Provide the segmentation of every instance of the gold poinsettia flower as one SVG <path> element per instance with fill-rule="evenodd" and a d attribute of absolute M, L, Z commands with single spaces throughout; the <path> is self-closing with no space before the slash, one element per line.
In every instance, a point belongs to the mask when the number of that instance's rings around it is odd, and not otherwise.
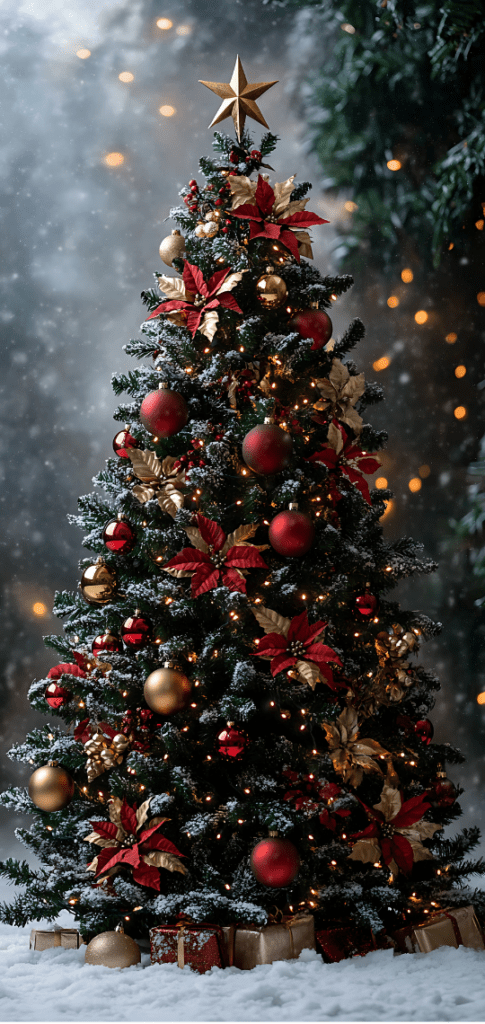
<path fill-rule="evenodd" d="M 332 361 L 332 367 L 328 378 L 315 379 L 315 383 L 321 394 L 321 398 L 315 403 L 314 408 L 318 411 L 325 411 L 328 418 L 334 418 L 346 424 L 352 428 L 357 437 L 362 432 L 363 420 L 354 407 L 358 399 L 362 397 L 365 389 L 365 377 L 363 373 L 351 376 L 346 366 L 342 364 L 335 356 Z"/>
<path fill-rule="evenodd" d="M 83 840 L 101 848 L 100 852 L 87 866 L 88 871 L 93 872 L 99 884 L 111 875 L 116 874 L 123 868 L 131 870 L 134 881 L 160 891 L 160 868 L 185 874 L 186 870 L 180 859 L 182 855 L 171 841 L 158 833 L 159 827 L 170 819 L 157 816 L 147 822 L 150 798 L 137 808 L 129 805 L 126 799 L 111 797 L 109 803 L 109 821 L 91 821 L 93 831 Z"/>
<path fill-rule="evenodd" d="M 134 473 L 143 484 L 133 486 L 133 493 L 140 503 L 144 503 L 156 496 L 161 509 L 174 517 L 176 513 L 184 504 L 184 497 L 179 488 L 184 486 L 185 480 L 185 475 L 175 458 L 168 456 L 161 461 L 153 451 L 147 449 L 143 451 L 135 448 L 127 450 L 133 466 Z"/>
<path fill-rule="evenodd" d="M 374 758 L 379 757 L 390 759 L 392 755 L 375 740 L 367 738 L 359 739 L 359 726 L 357 713 L 354 707 L 349 706 L 340 714 L 335 723 L 322 723 L 330 750 L 330 754 L 335 771 L 342 776 L 343 780 L 353 786 L 358 787 L 361 783 L 365 772 L 372 772 L 383 774 L 381 768 Z"/>
<path fill-rule="evenodd" d="M 295 174 L 284 181 L 273 186 L 274 200 L 271 212 L 271 216 L 278 221 L 284 220 L 304 211 L 309 199 L 303 199 L 290 201 L 290 197 L 294 189 Z M 227 179 L 231 189 L 233 200 L 231 208 L 231 213 L 244 204 L 257 205 L 255 196 L 259 181 L 252 181 L 249 177 L 233 175 Z M 311 239 L 308 231 L 297 229 L 290 224 L 291 229 L 298 242 L 298 254 L 307 258 L 313 258 Z M 268 182 L 268 175 L 261 175 L 263 181 Z"/>
<path fill-rule="evenodd" d="M 364 862 L 378 863 L 381 857 L 395 876 L 400 870 L 408 874 L 416 861 L 435 859 L 429 848 L 423 847 L 423 840 L 431 839 L 436 831 L 440 830 L 444 826 L 423 820 L 423 815 L 431 807 L 425 792 L 404 802 L 400 790 L 385 782 L 382 790 L 380 802 L 372 809 L 364 806 L 371 822 L 366 829 L 349 838 L 357 840 L 348 859 Z"/>

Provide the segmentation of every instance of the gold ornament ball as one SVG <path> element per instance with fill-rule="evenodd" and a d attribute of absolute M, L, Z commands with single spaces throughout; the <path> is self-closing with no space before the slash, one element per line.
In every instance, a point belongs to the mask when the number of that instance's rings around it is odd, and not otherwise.
<path fill-rule="evenodd" d="M 87 567 L 84 571 L 81 579 L 80 586 L 81 591 L 84 598 L 89 604 L 106 604 L 111 600 L 116 587 L 116 574 L 106 563 L 100 561 Z"/>
<path fill-rule="evenodd" d="M 269 309 L 274 309 L 278 307 L 285 301 L 287 294 L 287 287 L 284 281 L 280 276 L 273 274 L 265 274 L 256 282 L 256 291 L 257 297 L 263 307 Z"/>
<path fill-rule="evenodd" d="M 45 765 L 35 770 L 31 776 L 28 787 L 29 796 L 35 805 L 40 809 L 47 812 L 52 812 L 60 810 L 69 804 L 74 794 L 74 781 L 66 770 L 59 766 L 51 765 Z"/>
<path fill-rule="evenodd" d="M 194 232 L 197 237 L 202 238 L 206 237 L 205 234 L 205 223 L 201 222 L 197 224 L 197 225 Z"/>
<path fill-rule="evenodd" d="M 183 709 L 186 705 L 189 699 L 191 691 L 191 684 L 188 678 L 178 669 L 168 664 L 154 671 L 147 677 L 144 686 L 144 697 L 149 708 L 154 712 L 161 715 L 171 715 Z"/>
<path fill-rule="evenodd" d="M 185 239 L 178 229 L 174 229 L 171 234 L 162 240 L 159 249 L 159 253 L 162 260 L 167 266 L 172 267 L 174 258 L 181 257 L 185 249 Z"/>
<path fill-rule="evenodd" d="M 215 221 L 210 221 L 205 224 L 204 231 L 204 236 L 210 238 L 215 237 L 219 230 L 219 224 Z"/>
<path fill-rule="evenodd" d="M 137 943 L 121 929 L 103 932 L 93 938 L 87 946 L 85 953 L 85 964 L 97 965 L 112 968 L 126 968 L 141 962 L 140 948 Z"/>

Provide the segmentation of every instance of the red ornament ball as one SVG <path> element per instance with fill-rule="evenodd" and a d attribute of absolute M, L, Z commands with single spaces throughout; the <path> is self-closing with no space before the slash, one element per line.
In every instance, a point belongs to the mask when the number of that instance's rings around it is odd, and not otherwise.
<path fill-rule="evenodd" d="M 355 602 L 358 612 L 364 617 L 369 617 L 373 615 L 377 609 L 378 603 L 377 598 L 368 591 L 364 594 L 356 597 Z"/>
<path fill-rule="evenodd" d="M 140 411 L 140 419 L 145 428 L 155 435 L 163 438 L 167 438 L 180 431 L 186 424 L 188 420 L 188 410 L 186 402 L 182 395 L 167 388 L 160 388 L 159 390 L 151 392 L 143 400 Z"/>
<path fill-rule="evenodd" d="M 270 475 L 281 471 L 289 465 L 293 451 L 293 445 L 291 436 L 274 423 L 263 423 L 256 426 L 248 432 L 243 441 L 242 450 L 243 459 L 254 472 L 263 475 Z"/>
<path fill-rule="evenodd" d="M 128 618 L 122 625 L 121 634 L 124 644 L 133 650 L 140 649 L 148 642 L 151 628 L 149 622 L 143 616 L 134 614 L 136 615 Z"/>
<path fill-rule="evenodd" d="M 296 848 L 289 840 L 282 839 L 275 837 L 270 837 L 257 844 L 251 855 L 251 868 L 258 882 L 266 886 L 274 888 L 281 888 L 290 884 L 298 873 L 300 865 L 300 857 Z"/>
<path fill-rule="evenodd" d="M 458 792 L 454 784 L 446 776 L 445 772 L 439 772 L 436 780 L 433 785 L 429 788 L 428 793 L 431 804 L 435 807 L 445 808 L 453 805 L 457 798 Z"/>
<path fill-rule="evenodd" d="M 108 631 L 104 634 L 98 635 L 93 642 L 92 647 L 92 653 L 95 658 L 100 654 L 107 652 L 113 653 L 121 651 L 121 643 L 118 637 Z"/>
<path fill-rule="evenodd" d="M 248 742 L 247 738 L 244 734 L 234 727 L 234 723 L 227 723 L 227 727 L 217 736 L 218 750 L 221 755 L 225 757 L 236 759 L 240 758 Z"/>
<path fill-rule="evenodd" d="M 49 706 L 54 709 L 57 709 L 63 706 L 70 697 L 70 692 L 66 689 L 57 685 L 56 683 L 52 682 L 47 687 L 45 691 L 45 698 Z"/>
<path fill-rule="evenodd" d="M 108 550 L 121 554 L 129 553 L 133 548 L 136 541 L 136 532 L 129 522 L 117 519 L 109 522 L 103 532 L 103 541 Z"/>
<path fill-rule="evenodd" d="M 289 326 L 299 333 L 302 339 L 313 339 L 313 344 L 310 350 L 316 350 L 320 349 L 330 340 L 332 333 L 332 322 L 327 313 L 323 310 L 308 310 L 298 313 L 292 320 Z"/>
<path fill-rule="evenodd" d="M 434 727 L 430 720 L 426 719 L 416 721 L 414 728 L 414 732 L 424 744 L 428 746 L 430 744 L 434 734 Z"/>
<path fill-rule="evenodd" d="M 294 510 L 280 512 L 272 521 L 269 528 L 269 541 L 276 552 L 286 557 L 294 557 L 303 556 L 309 550 L 313 543 L 315 535 L 315 528 L 309 516 L 302 512 Z"/>
<path fill-rule="evenodd" d="M 131 448 L 138 448 L 139 446 L 138 442 L 130 433 L 128 429 L 124 429 L 118 433 L 113 440 L 113 449 L 116 455 L 122 458 L 129 458 L 129 454 L 128 450 Z"/>

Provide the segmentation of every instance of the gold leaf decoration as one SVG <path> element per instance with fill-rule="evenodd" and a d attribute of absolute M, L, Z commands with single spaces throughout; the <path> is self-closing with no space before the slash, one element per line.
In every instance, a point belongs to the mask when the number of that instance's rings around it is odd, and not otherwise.
<path fill-rule="evenodd" d="M 291 620 L 282 616 L 275 611 L 264 606 L 254 605 L 252 610 L 258 622 L 266 633 L 276 632 L 286 637 L 288 633 L 291 624 Z"/>
<path fill-rule="evenodd" d="M 365 772 L 373 772 L 379 774 L 383 774 L 380 766 L 374 758 L 379 757 L 390 759 L 392 755 L 376 741 L 371 739 L 359 739 L 359 726 L 357 712 L 353 706 L 347 706 L 334 723 L 323 722 L 322 726 L 325 731 L 330 754 L 335 771 L 342 776 L 343 780 L 353 786 L 358 787 L 361 783 Z"/>
<path fill-rule="evenodd" d="M 328 378 L 317 379 L 315 382 L 321 393 L 321 399 L 313 406 L 318 410 L 325 411 L 329 418 L 334 418 L 350 426 L 358 437 L 362 430 L 363 420 L 354 408 L 355 403 L 362 397 L 365 389 L 365 377 L 363 373 L 351 376 L 346 366 L 335 356 L 332 361 L 332 367 Z"/>
<path fill-rule="evenodd" d="M 242 175 L 232 175 L 227 178 L 232 194 L 232 200 L 231 210 L 235 210 L 240 206 L 247 203 L 255 205 L 254 195 L 257 187 L 257 182 L 249 180 L 249 177 Z"/>
<path fill-rule="evenodd" d="M 315 663 L 301 660 L 297 660 L 297 661 L 293 668 L 293 672 L 297 674 L 298 681 L 307 683 L 313 691 L 315 689 L 317 682 L 324 681 L 321 673 L 318 667 Z"/>
<path fill-rule="evenodd" d="M 198 329 L 200 333 L 206 337 L 210 342 L 214 337 L 218 328 L 219 318 L 217 310 L 210 310 L 205 312 Z"/>
<path fill-rule="evenodd" d="M 181 278 L 171 278 L 164 275 L 158 275 L 158 284 L 160 289 L 169 299 L 180 300 L 186 300 L 186 292 L 184 283 Z"/>

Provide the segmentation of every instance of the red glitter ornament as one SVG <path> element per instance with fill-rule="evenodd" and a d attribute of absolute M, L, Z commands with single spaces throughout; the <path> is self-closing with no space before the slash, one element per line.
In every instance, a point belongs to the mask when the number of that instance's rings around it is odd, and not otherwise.
<path fill-rule="evenodd" d="M 242 449 L 243 458 L 247 465 L 256 473 L 264 475 L 270 475 L 281 471 L 289 465 L 293 451 L 293 445 L 291 436 L 275 424 L 269 421 L 259 424 L 249 431 L 243 440 Z"/>
<path fill-rule="evenodd" d="M 46 689 L 45 694 L 45 698 L 48 704 L 53 708 L 59 708 L 70 698 L 70 692 L 66 689 L 58 685 L 56 681 L 63 675 L 66 674 L 82 678 L 86 678 L 86 673 L 77 664 L 69 663 L 61 663 L 49 670 L 47 677 L 51 682 Z"/>
<path fill-rule="evenodd" d="M 47 687 L 45 691 L 45 698 L 50 707 L 54 709 L 57 709 L 63 706 L 70 697 L 70 692 L 66 689 L 57 685 L 56 683 L 52 682 Z"/>
<path fill-rule="evenodd" d="M 109 652 L 113 653 L 121 651 L 121 641 L 115 635 L 108 631 L 106 633 L 98 635 L 93 642 L 92 647 L 92 653 L 95 658 L 101 653 Z"/>
<path fill-rule="evenodd" d="M 458 792 L 452 781 L 447 778 L 445 772 L 438 772 L 436 780 L 433 785 L 429 787 L 428 794 L 430 801 L 433 807 L 438 807 L 443 808 L 450 807 L 457 800 Z"/>
<path fill-rule="evenodd" d="M 103 541 L 108 550 L 121 554 L 129 553 L 133 548 L 136 541 L 136 532 L 129 522 L 117 519 L 109 522 L 103 532 Z"/>
<path fill-rule="evenodd" d="M 290 323 L 290 327 L 299 333 L 302 339 L 312 338 L 313 342 L 311 350 L 318 350 L 324 347 L 331 337 L 332 333 L 332 322 L 327 313 L 323 310 L 309 310 L 298 313 Z"/>
<path fill-rule="evenodd" d="M 377 608 L 378 602 L 376 597 L 367 591 L 365 594 L 356 597 L 355 602 L 358 612 L 364 617 L 369 617 L 373 615 Z"/>
<path fill-rule="evenodd" d="M 244 734 L 234 727 L 234 722 L 228 722 L 227 727 L 217 736 L 218 750 L 221 755 L 225 757 L 236 759 L 240 758 L 248 742 L 247 738 Z"/>
<path fill-rule="evenodd" d="M 113 440 L 113 449 L 116 455 L 117 455 L 121 458 L 129 459 L 129 448 L 139 448 L 137 440 L 132 436 L 127 428 L 117 433 L 117 434 Z"/>
<path fill-rule="evenodd" d="M 430 720 L 426 719 L 416 721 L 414 728 L 414 732 L 427 747 L 430 744 L 434 734 L 434 727 Z"/>
<path fill-rule="evenodd" d="M 275 551 L 286 557 L 294 557 L 303 556 L 311 548 L 315 535 L 315 528 L 309 516 L 302 512 L 297 511 L 297 506 L 290 505 L 289 510 L 279 513 L 271 522 L 268 534 L 270 542 Z"/>
<path fill-rule="evenodd" d="M 274 837 L 270 837 L 258 843 L 253 850 L 251 856 L 251 868 L 258 882 L 268 887 L 279 888 L 289 885 L 297 875 L 300 865 L 300 857 L 296 848 L 289 840 Z"/>
<path fill-rule="evenodd" d="M 134 650 L 140 649 L 148 642 L 151 628 L 149 621 L 135 611 L 135 615 L 126 619 L 122 626 L 121 633 L 122 639 L 125 645 Z"/>
<path fill-rule="evenodd" d="M 165 438 L 177 433 L 185 426 L 188 420 L 188 410 L 186 402 L 182 395 L 161 385 L 159 390 L 150 392 L 143 400 L 140 411 L 140 419 L 145 428 L 155 435 Z"/>

